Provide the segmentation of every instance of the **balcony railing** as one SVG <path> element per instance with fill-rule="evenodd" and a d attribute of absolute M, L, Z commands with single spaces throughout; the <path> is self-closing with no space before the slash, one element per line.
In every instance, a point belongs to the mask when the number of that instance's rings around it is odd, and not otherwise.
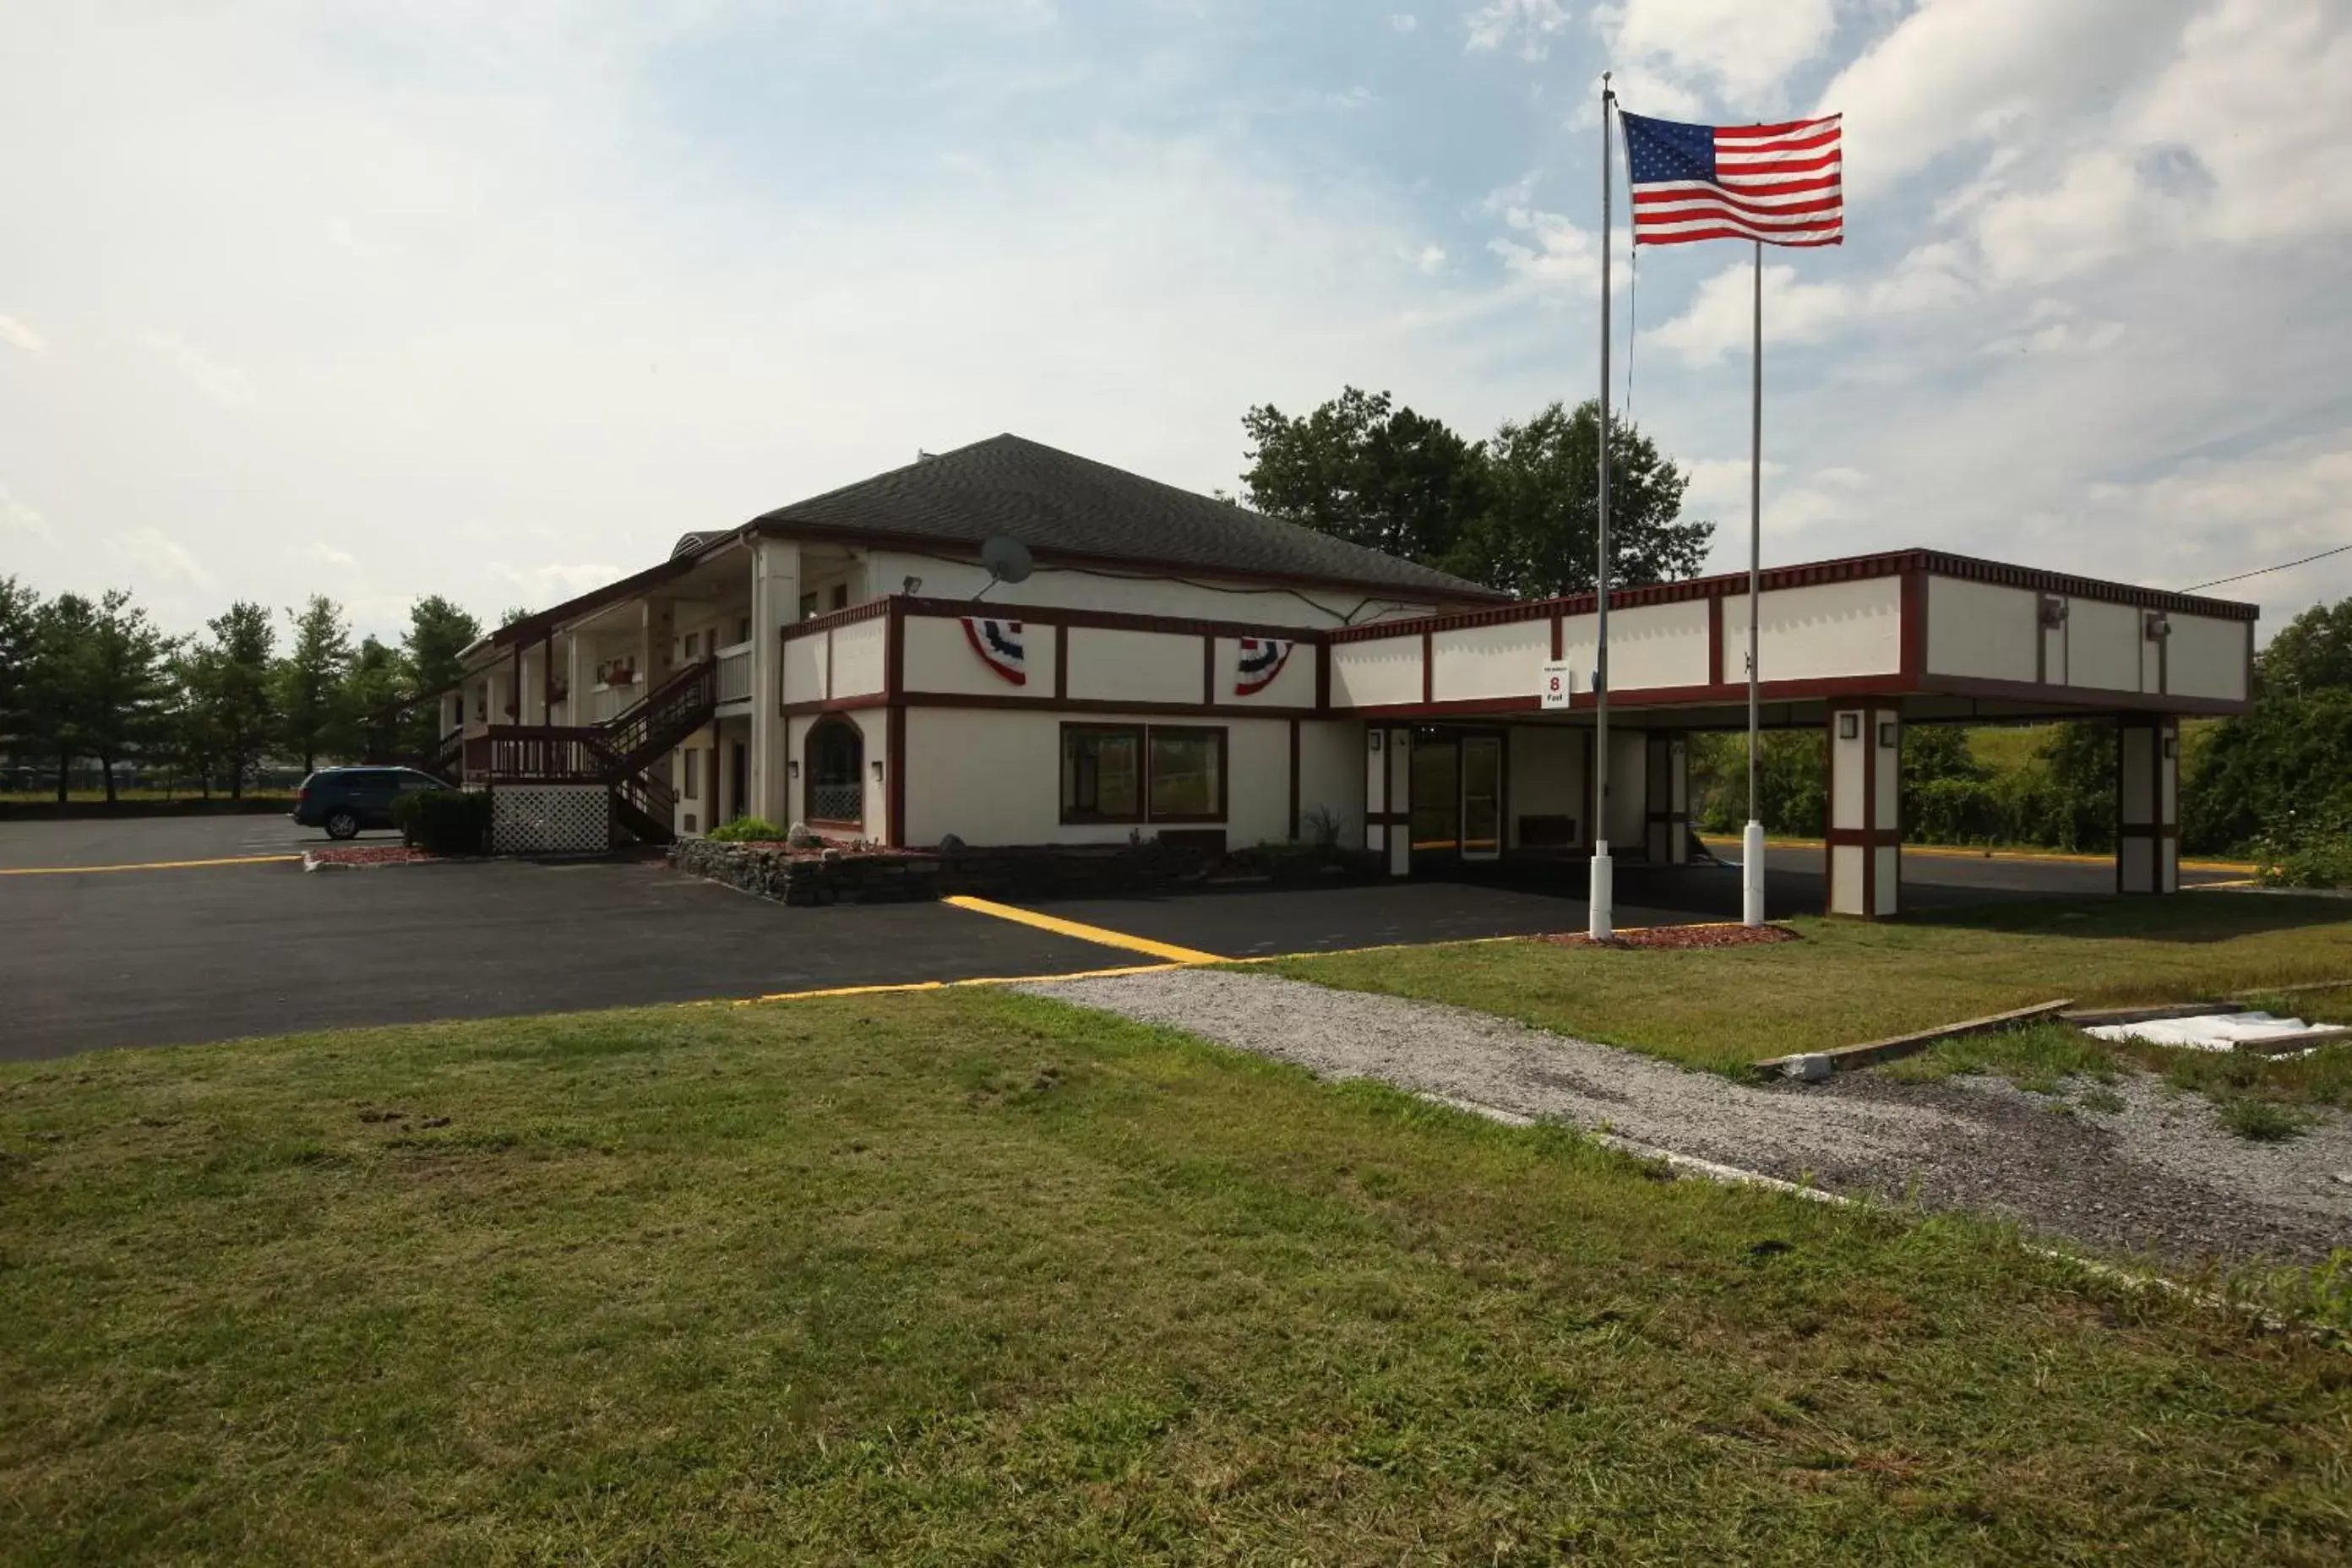
<path fill-rule="evenodd" d="M 613 768 L 612 755 L 602 747 L 599 732 L 592 730 L 564 730 L 536 727 L 494 726 L 487 731 L 467 735 L 464 742 L 464 771 L 467 776 L 551 783 L 592 783 L 603 781 Z"/>
<path fill-rule="evenodd" d="M 754 644 L 747 642 L 718 649 L 717 701 L 721 704 L 748 700 L 752 697 Z"/>
<path fill-rule="evenodd" d="M 616 687 L 602 685 L 592 689 L 588 718 L 592 724 L 601 724 L 608 721 L 638 700 L 643 696 L 643 688 L 637 685 Z"/>

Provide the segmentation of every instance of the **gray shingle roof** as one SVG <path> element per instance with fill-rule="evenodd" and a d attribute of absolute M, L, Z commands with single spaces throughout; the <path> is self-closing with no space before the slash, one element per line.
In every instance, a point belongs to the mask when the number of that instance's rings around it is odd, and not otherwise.
<path fill-rule="evenodd" d="M 1006 433 L 765 513 L 752 525 L 777 531 L 933 542 L 961 553 L 998 534 L 1016 538 L 1047 561 L 1057 555 L 1153 567 L 1303 579 L 1458 599 L 1495 600 L 1507 596 L 1462 579 Z"/>

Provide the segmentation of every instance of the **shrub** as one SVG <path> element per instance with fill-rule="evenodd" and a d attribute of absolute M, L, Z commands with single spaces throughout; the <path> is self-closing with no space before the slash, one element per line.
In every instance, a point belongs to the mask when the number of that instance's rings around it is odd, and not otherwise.
<path fill-rule="evenodd" d="M 706 836 L 709 840 L 719 842 L 778 842 L 786 839 L 786 830 L 765 819 L 755 816 L 739 818 L 715 828 Z"/>
<path fill-rule="evenodd" d="M 407 845 L 433 854 L 474 855 L 487 853 L 491 817 L 491 797 L 485 792 L 428 790 L 401 794 L 394 802 L 393 816 Z"/>

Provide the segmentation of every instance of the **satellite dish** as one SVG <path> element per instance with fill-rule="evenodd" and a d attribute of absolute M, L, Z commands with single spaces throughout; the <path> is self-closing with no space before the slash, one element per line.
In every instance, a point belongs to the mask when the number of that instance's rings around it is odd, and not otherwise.
<path fill-rule="evenodd" d="M 982 563 L 990 574 L 992 583 L 1018 584 L 1029 577 L 1033 569 L 1032 555 L 1027 546 L 1016 539 L 1001 535 L 989 538 L 982 546 L 980 553 Z"/>

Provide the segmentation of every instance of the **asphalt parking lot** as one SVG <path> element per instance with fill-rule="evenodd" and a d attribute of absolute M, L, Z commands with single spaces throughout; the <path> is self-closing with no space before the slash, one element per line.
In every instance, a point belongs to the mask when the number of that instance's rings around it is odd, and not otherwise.
<path fill-rule="evenodd" d="M 1155 962 L 1116 942 L 1132 937 L 1228 957 L 1581 930 L 1588 920 L 1581 868 L 1570 867 L 1462 879 L 1306 889 L 1241 887 L 1167 897 L 1063 900 L 1037 906 L 1059 929 L 1045 930 L 940 903 L 793 910 L 672 873 L 657 860 L 498 861 L 303 872 L 298 855 L 325 839 L 277 816 L 0 823 L 0 1059 L 33 1059 L 114 1046 L 155 1046 L 362 1026 L 763 995 L 837 987 L 1066 973 Z M 2112 874 L 2104 865 L 1906 856 L 1906 897 L 1914 907 L 2111 890 Z M 1619 871 L 1617 923 L 1626 927 L 1737 916 L 1738 871 L 1729 865 L 1654 871 L 1627 865 Z M 1771 911 L 1810 913 L 1822 906 L 1818 850 L 1773 851 Z"/>

